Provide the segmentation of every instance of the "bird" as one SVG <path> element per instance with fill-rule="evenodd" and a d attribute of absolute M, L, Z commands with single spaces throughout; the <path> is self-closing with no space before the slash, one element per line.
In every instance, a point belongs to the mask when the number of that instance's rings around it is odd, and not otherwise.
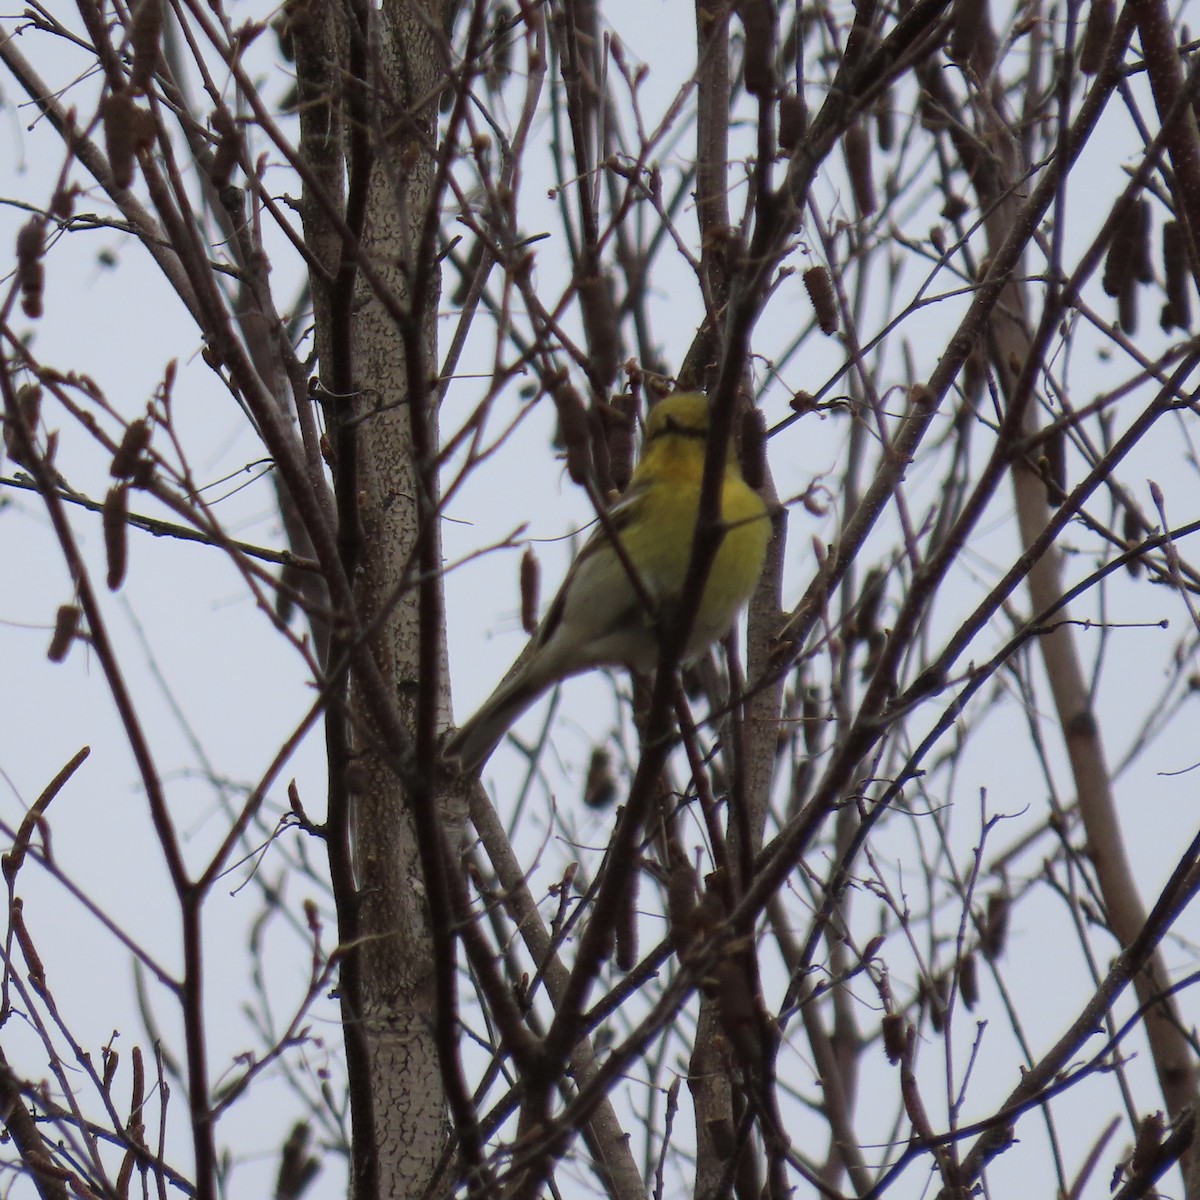
<path fill-rule="evenodd" d="M 579 551 L 526 651 L 475 714 L 448 739 L 444 755 L 464 773 L 479 772 L 513 723 L 550 687 L 570 676 L 598 667 L 624 666 L 639 672 L 654 669 L 660 654 L 659 630 L 667 626 L 680 600 L 688 571 L 700 502 L 710 414 L 708 398 L 700 392 L 678 392 L 656 403 L 647 416 L 639 459 L 625 491 Z M 682 657 L 687 663 L 727 633 L 759 581 L 771 532 L 770 514 L 762 498 L 744 481 L 731 440 L 719 492 L 722 534 Z M 619 538 L 622 554 L 613 545 L 612 537 Z"/>

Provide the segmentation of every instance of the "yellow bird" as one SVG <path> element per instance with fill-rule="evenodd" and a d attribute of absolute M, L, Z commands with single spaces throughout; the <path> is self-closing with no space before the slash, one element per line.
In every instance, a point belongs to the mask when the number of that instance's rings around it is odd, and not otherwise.
<path fill-rule="evenodd" d="M 640 595 L 604 524 L 596 529 L 573 562 L 528 651 L 480 709 L 450 739 L 445 752 L 463 771 L 474 772 L 482 767 L 512 724 L 552 685 L 576 673 L 600 666 L 624 666 L 645 672 L 654 668 L 660 656 L 655 617 L 669 621 L 685 582 L 697 520 L 709 423 L 708 399 L 701 393 L 679 393 L 657 403 L 646 420 L 641 456 L 625 493 L 609 513 L 610 523 L 643 590 Z M 761 575 L 771 527 L 766 504 L 742 477 L 731 440 L 721 487 L 720 508 L 723 533 L 684 653 L 686 662 L 728 632 Z M 649 597 L 658 611 L 649 612 L 642 595 Z"/>

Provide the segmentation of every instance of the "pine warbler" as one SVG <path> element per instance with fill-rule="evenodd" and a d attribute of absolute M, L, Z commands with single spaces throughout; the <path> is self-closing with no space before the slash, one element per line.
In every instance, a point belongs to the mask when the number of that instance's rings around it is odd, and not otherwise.
<path fill-rule="evenodd" d="M 608 515 L 627 559 L 641 584 L 640 593 L 601 524 L 579 552 L 527 651 L 476 714 L 451 737 L 445 753 L 465 771 L 474 772 L 484 764 L 511 725 L 547 688 L 567 677 L 595 667 L 621 665 L 648 672 L 657 664 L 659 653 L 656 619 L 668 621 L 685 583 L 697 521 L 709 420 L 708 399 L 701 393 L 679 393 L 656 404 L 646 421 L 641 456 L 626 491 Z M 765 503 L 743 480 L 731 442 L 719 501 L 724 529 L 684 653 L 685 662 L 727 633 L 760 578 L 771 527 Z M 649 597 L 659 611 L 648 612 L 643 596 Z"/>

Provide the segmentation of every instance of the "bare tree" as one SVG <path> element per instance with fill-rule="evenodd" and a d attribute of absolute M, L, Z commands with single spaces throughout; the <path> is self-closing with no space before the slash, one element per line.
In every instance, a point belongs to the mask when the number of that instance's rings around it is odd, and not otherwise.
<path fill-rule="evenodd" d="M 1156 0 L 1002 4 L 955 0 L 778 7 L 766 0 L 670 7 L 292 0 L 248 15 L 216 0 L 82 0 L 72 9 L 35 3 L 0 26 L 14 165 L 0 190 L 13 267 L 1 297 L 5 660 L 14 662 L 2 719 L 8 916 L 0 1006 L 0 1082 L 13 1192 L 45 1197 L 234 1192 L 257 1178 L 248 1157 L 272 1145 L 276 1194 L 675 1197 L 963 1195 L 986 1187 L 1197 1196 L 1194 918 L 1200 847 L 1191 788 L 1200 577 L 1187 552 L 1197 521 L 1191 306 L 1200 263 L 1200 99 L 1184 17 Z M 483 637 L 518 606 L 533 628 L 539 568 L 528 551 L 511 586 L 507 552 L 603 518 L 629 478 L 646 409 L 674 388 L 708 393 L 711 468 L 731 441 L 773 516 L 772 548 L 744 627 L 697 664 L 677 661 L 699 588 L 682 600 L 653 678 L 606 672 L 553 690 L 473 779 L 444 757 L 452 672 L 486 691 Z M 202 688 L 203 666 L 171 665 L 176 649 L 217 657 L 226 627 L 187 606 L 236 592 L 250 638 L 236 647 L 252 697 Z M 117 346 L 94 345 L 109 288 L 133 279 Z M 126 792 L 128 822 L 90 826 L 83 797 Z M 99 680 L 115 722 L 87 762 Z M 691 578 L 701 582 L 715 537 L 700 521 Z M 225 732 L 245 732 L 255 754 L 224 752 Z M 98 935 L 105 967 L 77 979 Z M 128 887 L 153 888 L 154 902 L 129 910 Z"/>

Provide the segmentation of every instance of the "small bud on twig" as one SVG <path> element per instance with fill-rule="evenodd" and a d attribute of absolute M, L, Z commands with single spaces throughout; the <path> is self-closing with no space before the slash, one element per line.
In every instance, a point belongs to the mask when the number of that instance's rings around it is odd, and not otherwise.
<path fill-rule="evenodd" d="M 19 944 L 28 968 L 29 983 L 41 994 L 45 995 L 45 972 L 44 965 L 29 933 L 23 917 L 23 901 L 19 896 L 12 900 L 10 908 L 10 924 Z"/>
<path fill-rule="evenodd" d="M 1188 258 L 1186 233 L 1181 223 L 1175 220 L 1164 222 L 1162 233 L 1162 253 L 1166 286 L 1167 303 L 1162 310 L 1160 324 L 1165 333 L 1173 329 L 1188 330 L 1190 326 L 1190 287 L 1191 275 Z"/>
<path fill-rule="evenodd" d="M 216 148 L 211 161 L 209 172 L 211 180 L 216 188 L 221 189 L 228 183 L 239 163 L 241 151 L 241 140 L 236 125 L 228 111 L 222 106 L 214 111 L 211 120 L 214 129 L 218 136 Z"/>
<path fill-rule="evenodd" d="M 988 14 L 988 7 L 985 0 L 955 0 L 952 20 L 953 24 L 949 48 L 949 57 L 958 64 L 965 65 L 969 62 L 977 44 Z"/>
<path fill-rule="evenodd" d="M 879 616 L 886 589 L 886 571 L 881 567 L 875 564 L 867 572 L 860 591 L 857 609 L 854 615 L 853 626 L 846 631 L 847 640 L 869 641 L 872 636 L 879 631 Z"/>
<path fill-rule="evenodd" d="M 553 390 L 552 397 L 558 413 L 558 436 L 565 450 L 567 470 L 572 481 L 583 486 L 591 477 L 591 459 L 590 434 L 586 409 L 577 391 L 564 378 Z"/>
<path fill-rule="evenodd" d="M 587 335 L 590 367 L 589 376 L 597 387 L 608 390 L 617 376 L 619 351 L 618 320 L 612 277 L 597 265 L 578 284 L 578 295 L 585 331 Z"/>
<path fill-rule="evenodd" d="M 609 460 L 609 471 L 614 487 L 622 493 L 628 485 L 632 475 L 635 445 L 636 411 L 636 399 L 634 395 L 623 394 L 613 398 L 610 408 L 612 415 L 607 424 L 607 441 Z"/>
<path fill-rule="evenodd" d="M 1139 1125 L 1135 1144 L 1129 1165 L 1132 1172 L 1136 1175 L 1141 1173 L 1153 1164 L 1155 1153 L 1162 1142 L 1165 1126 L 1163 1113 L 1158 1111 L 1143 1118 Z"/>
<path fill-rule="evenodd" d="M 988 962 L 996 962 L 1003 952 L 1006 944 L 1011 899 L 1005 890 L 994 893 L 988 897 L 986 912 L 980 931 L 980 948 Z"/>
<path fill-rule="evenodd" d="M 109 489 L 102 510 L 102 522 L 108 567 L 107 585 L 110 591 L 118 591 L 124 579 L 127 565 L 127 485 L 119 484 Z"/>
<path fill-rule="evenodd" d="M 697 907 L 695 874 L 686 859 L 681 854 L 673 859 L 668 876 L 667 890 L 668 939 L 676 954 L 682 959 L 687 953 L 695 939 L 696 929 L 693 915 Z"/>
<path fill-rule="evenodd" d="M 1095 75 L 1100 71 L 1116 22 L 1116 0 L 1091 0 L 1080 53 L 1080 71 L 1086 75 Z"/>
<path fill-rule="evenodd" d="M 24 384 L 17 391 L 17 413 L 14 419 L 5 421 L 3 428 L 5 450 L 14 463 L 32 470 L 36 457 L 34 442 L 40 417 L 41 388 L 36 384 Z"/>
<path fill-rule="evenodd" d="M 538 622 L 540 571 L 539 563 L 531 547 L 527 546 L 522 555 L 520 566 L 521 621 L 523 629 L 531 637 L 536 630 Z"/>
<path fill-rule="evenodd" d="M 585 804 L 594 809 L 609 808 L 616 798 L 617 784 L 611 768 L 611 756 L 605 748 L 597 746 L 592 752 L 585 781 L 583 797 Z"/>
<path fill-rule="evenodd" d="M 1106 254 L 1102 285 L 1106 295 L 1116 298 L 1121 295 L 1125 282 L 1133 273 L 1135 249 L 1135 235 L 1138 221 L 1132 201 L 1123 200 L 1114 215 L 1112 226 L 1112 238 Z"/>
<path fill-rule="evenodd" d="M 872 106 L 876 127 L 876 142 L 880 150 L 886 153 L 892 150 L 895 142 L 895 112 L 891 88 L 882 92 Z"/>
<path fill-rule="evenodd" d="M 140 457 L 151 441 L 151 428 L 149 422 L 143 417 L 132 422 L 127 426 L 121 442 L 110 466 L 110 475 L 117 479 L 130 479 L 137 471 Z"/>
<path fill-rule="evenodd" d="M 106 150 L 116 188 L 124 190 L 132 184 L 134 176 L 134 161 L 138 138 L 136 133 L 137 111 L 132 96 L 127 90 L 110 93 L 102 104 L 102 120 Z"/>
<path fill-rule="evenodd" d="M 894 1012 L 887 1012 L 882 1019 L 882 1038 L 885 1054 L 889 1062 L 893 1065 L 898 1064 L 904 1056 L 906 1048 L 906 1040 L 907 1024 L 902 1014 Z"/>
<path fill-rule="evenodd" d="M 148 89 L 158 66 L 160 41 L 163 21 L 162 0 L 138 0 L 132 11 L 130 30 L 130 40 L 133 52 L 133 60 L 130 78 L 130 90 L 135 93 L 144 94 Z"/>
<path fill-rule="evenodd" d="M 1058 425 L 1050 430 L 1043 444 L 1043 453 L 1039 461 L 1046 489 L 1047 504 L 1052 508 L 1060 506 L 1066 498 L 1066 433 L 1063 426 Z"/>
<path fill-rule="evenodd" d="M 1145 523 L 1135 509 L 1127 506 L 1124 511 L 1123 524 L 1123 537 L 1127 550 L 1131 550 L 1143 540 L 1148 530 Z M 1128 572 L 1134 578 L 1138 577 L 1142 570 L 1142 564 L 1139 558 L 1134 557 L 1129 559 L 1125 565 Z"/>
<path fill-rule="evenodd" d="M 22 309 L 26 316 L 36 320 L 43 315 L 44 267 L 42 260 L 45 233 L 43 220 L 34 216 L 18 230 L 16 242 L 17 279 L 21 294 Z"/>
<path fill-rule="evenodd" d="M 744 48 L 743 75 L 746 91 L 755 97 L 768 98 L 776 91 L 774 64 L 776 36 L 776 15 L 773 0 L 738 0 L 736 7 L 744 28 Z"/>
<path fill-rule="evenodd" d="M 807 127 L 807 107 L 802 94 L 788 93 L 779 98 L 778 141 L 782 150 L 791 153 L 801 144 Z"/>
<path fill-rule="evenodd" d="M 977 965 L 977 959 L 973 953 L 967 953 L 958 964 L 958 982 L 959 990 L 965 1005 L 969 1011 L 973 1011 L 979 1000 L 979 991 Z"/>
<path fill-rule="evenodd" d="M 848 128 L 843 137 L 843 152 L 851 185 L 858 217 L 862 219 L 874 213 L 878 207 L 872 178 L 871 151 L 870 139 L 861 124 L 856 123 Z"/>
<path fill-rule="evenodd" d="M 803 282 L 817 317 L 818 324 L 823 334 L 828 336 L 836 333 L 839 327 L 839 317 L 835 293 L 829 271 L 823 266 L 818 265 L 808 268 L 803 275 Z"/>
<path fill-rule="evenodd" d="M 1152 216 L 1150 200 L 1145 197 L 1139 197 L 1134 203 L 1133 232 L 1134 249 L 1133 266 L 1134 276 L 1139 284 L 1149 284 L 1154 282 L 1151 245 L 1152 227 Z"/>
<path fill-rule="evenodd" d="M 81 613 L 77 605 L 63 605 L 58 608 L 51 642 L 47 652 L 48 661 L 59 663 L 65 660 L 78 629 Z"/>

